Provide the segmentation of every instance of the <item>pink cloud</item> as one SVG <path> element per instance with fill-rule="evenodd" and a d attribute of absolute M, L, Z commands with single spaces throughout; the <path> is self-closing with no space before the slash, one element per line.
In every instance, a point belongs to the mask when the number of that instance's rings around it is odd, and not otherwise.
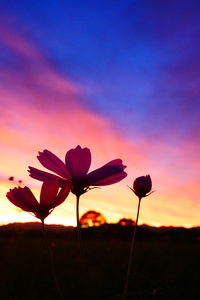
<path fill-rule="evenodd" d="M 41 60 L 42 58 L 40 52 L 36 49 L 32 47 L 32 46 L 24 37 L 16 32 L 16 24 L 17 24 L 19 28 L 19 24 L 17 20 L 12 17 L 5 15 L 3 16 L 1 13 L 0 28 L 0 43 L 5 45 L 6 46 L 14 52 L 23 56 L 23 57 L 37 60 Z"/>

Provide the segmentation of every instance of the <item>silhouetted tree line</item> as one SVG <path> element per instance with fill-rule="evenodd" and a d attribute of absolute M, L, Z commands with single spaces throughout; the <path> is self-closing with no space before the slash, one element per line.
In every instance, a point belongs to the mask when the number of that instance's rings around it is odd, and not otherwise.
<path fill-rule="evenodd" d="M 173 241 L 177 242 L 181 241 L 200 242 L 200 227 L 188 229 L 181 227 L 162 227 L 158 228 L 145 225 L 138 226 L 137 240 L 141 241 L 144 240 L 154 240 Z M 125 226 L 118 224 L 104 224 L 100 226 L 92 227 L 82 228 L 82 238 L 86 240 L 104 240 L 115 241 L 120 240 L 125 241 L 129 241 L 131 238 L 133 230 L 133 226 Z M 0 227 L 0 237 L 10 237 L 43 238 L 41 232 L 41 223 L 15 223 L 13 224 L 4 225 Z M 60 225 L 46 225 L 47 230 L 49 238 L 59 238 L 69 240 L 77 240 L 77 233 L 76 228 L 72 227 L 68 227 Z"/>
<path fill-rule="evenodd" d="M 131 219 L 123 218 L 118 221 L 118 223 L 112 224 L 108 224 L 104 216 L 99 212 L 90 210 L 83 214 L 80 219 L 80 223 L 82 228 L 82 238 L 86 240 L 120 240 L 129 241 L 131 238 L 135 221 Z M 200 242 L 200 227 L 192 228 L 188 229 L 183 227 L 153 227 L 146 225 L 142 225 L 137 227 L 137 240 L 156 239 L 179 241 L 185 241 Z M 16 223 L 0 226 L 0 237 L 12 237 L 43 238 L 41 232 L 41 223 L 35 222 L 31 222 L 29 223 Z M 77 229 L 71 226 L 55 225 L 46 225 L 49 237 L 56 238 L 63 238 L 69 240 L 77 240 Z"/>

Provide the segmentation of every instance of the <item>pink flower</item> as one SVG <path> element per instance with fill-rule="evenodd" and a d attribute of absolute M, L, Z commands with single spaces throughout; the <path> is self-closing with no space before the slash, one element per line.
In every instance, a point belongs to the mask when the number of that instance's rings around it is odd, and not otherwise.
<path fill-rule="evenodd" d="M 133 184 L 133 189 L 132 189 L 135 194 L 140 198 L 145 197 L 151 194 L 152 193 L 151 191 L 152 187 L 152 183 L 150 175 L 145 175 L 147 176 L 143 176 L 136 178 Z M 147 194 L 148 193 L 150 194 Z"/>
<path fill-rule="evenodd" d="M 64 202 L 70 191 L 69 185 L 65 185 L 59 192 L 59 180 L 46 180 L 42 185 L 40 196 L 40 202 L 38 202 L 33 194 L 29 188 L 25 186 L 24 188 L 19 187 L 12 189 L 7 193 L 7 197 L 11 203 L 25 211 L 32 213 L 43 222 L 46 217 L 52 212 L 54 208 Z"/>
<path fill-rule="evenodd" d="M 77 197 L 84 193 L 92 186 L 101 186 L 113 184 L 120 181 L 128 175 L 123 170 L 127 167 L 122 164 L 122 159 L 116 159 L 109 162 L 100 168 L 88 173 L 91 163 L 91 151 L 87 148 L 82 148 L 78 145 L 76 148 L 68 151 L 65 158 L 65 163 L 61 161 L 58 157 L 51 152 L 47 150 L 39 153 L 38 159 L 43 166 L 49 170 L 57 174 L 57 175 L 50 173 L 42 171 L 33 167 L 29 167 L 30 176 L 35 179 L 43 181 L 47 179 L 55 178 L 59 180 L 61 186 L 67 182 L 71 184 L 71 190 Z"/>

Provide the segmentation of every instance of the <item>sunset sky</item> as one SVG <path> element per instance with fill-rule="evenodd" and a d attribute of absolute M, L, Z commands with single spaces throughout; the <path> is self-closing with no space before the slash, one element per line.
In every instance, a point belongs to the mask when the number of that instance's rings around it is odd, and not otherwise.
<path fill-rule="evenodd" d="M 101 212 L 108 222 L 116 222 L 123 217 L 136 219 L 137 199 L 129 188 L 137 176 L 151 174 L 154 193 L 143 200 L 141 205 L 140 224 L 184 226 L 188 227 L 200 225 L 200 48 L 200 0 L 185 1 L 181 0 L 161 0 L 77 1 L 31 1 L 1 0 L 0 5 L 0 186 L 0 224 L 37 220 L 27 213 L 19 210 L 8 201 L 5 196 L 8 190 L 14 187 L 14 183 L 8 181 L 8 176 L 13 176 L 31 188 L 38 198 L 41 183 L 29 177 L 27 170 L 28 166 L 44 169 L 36 158 L 38 151 L 48 149 L 64 160 L 66 151 L 79 145 L 90 148 L 92 155 L 92 170 L 116 158 L 121 158 L 126 166 L 128 176 L 119 183 L 92 190 L 82 196 L 80 204 L 80 214 L 90 209 Z M 66 201 L 60 206 L 46 219 L 47 223 L 75 224 L 75 197 L 71 193 Z"/>

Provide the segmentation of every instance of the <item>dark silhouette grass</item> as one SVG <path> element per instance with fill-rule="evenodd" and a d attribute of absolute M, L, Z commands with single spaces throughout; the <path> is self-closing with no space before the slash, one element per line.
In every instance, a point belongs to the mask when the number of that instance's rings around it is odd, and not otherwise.
<path fill-rule="evenodd" d="M 58 279 L 62 288 L 64 299 L 86 299 L 90 300 L 122 299 L 123 290 L 128 260 L 128 256 L 130 245 L 130 241 L 114 240 L 83 240 L 84 252 L 84 266 L 81 272 L 80 263 L 79 246 L 77 241 L 51 235 L 49 239 L 54 253 L 55 265 Z M 200 263 L 199 257 L 200 253 L 200 243 L 197 241 L 182 241 L 160 239 L 160 240 L 151 239 L 137 240 L 134 262 L 134 271 L 131 272 L 127 299 L 141 300 L 152 299 L 168 300 L 189 299 L 200 299 L 199 277 Z M 49 259 L 45 252 L 43 237 L 13 234 L 12 236 L 0 237 L 1 270 L 0 275 L 0 299 L 4 300 L 21 300 L 25 299 L 44 300 L 59 299 L 50 272 Z"/>

